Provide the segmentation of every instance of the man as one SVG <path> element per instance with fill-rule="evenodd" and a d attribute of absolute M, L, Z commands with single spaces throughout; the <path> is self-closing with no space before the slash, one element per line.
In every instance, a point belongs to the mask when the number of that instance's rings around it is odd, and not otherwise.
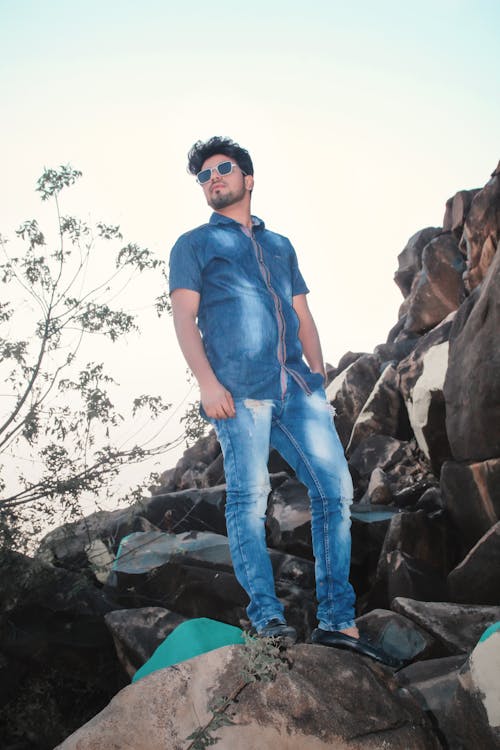
<path fill-rule="evenodd" d="M 276 596 L 273 575 L 265 538 L 265 514 L 270 487 L 267 466 L 270 445 L 276 448 L 306 486 L 310 495 L 319 627 L 313 632 L 312 641 L 360 650 L 354 619 L 354 593 L 348 579 L 350 564 L 350 505 L 352 501 L 352 483 L 343 451 L 333 421 L 333 412 L 324 393 L 325 371 L 318 332 L 307 303 L 308 290 L 300 272 L 293 247 L 286 238 L 268 230 L 260 219 L 250 214 L 251 194 L 254 186 L 253 165 L 248 152 L 230 139 L 215 137 L 206 142 L 196 142 L 189 153 L 189 171 L 196 176 L 209 206 L 214 210 L 209 222 L 179 237 L 172 251 L 170 261 L 170 289 L 175 328 L 183 355 L 199 383 L 202 413 L 214 426 L 223 451 L 227 486 L 226 523 L 235 575 L 249 596 L 248 615 L 258 634 L 296 641 L 296 631 L 285 623 L 283 606 Z"/>

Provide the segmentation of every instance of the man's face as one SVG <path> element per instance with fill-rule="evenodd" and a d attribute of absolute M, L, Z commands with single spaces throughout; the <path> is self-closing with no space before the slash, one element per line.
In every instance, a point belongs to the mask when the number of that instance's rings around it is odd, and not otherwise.
<path fill-rule="evenodd" d="M 222 154 L 216 154 L 206 159 L 202 166 L 202 169 L 212 168 L 224 161 L 229 161 L 236 165 L 233 169 L 231 173 L 223 176 L 219 175 L 217 171 L 213 170 L 209 181 L 202 185 L 208 205 L 215 210 L 223 209 L 235 204 L 243 200 L 247 194 L 251 186 L 247 186 L 245 180 L 252 180 L 251 176 L 245 177 L 240 169 L 236 164 L 235 160 Z"/>

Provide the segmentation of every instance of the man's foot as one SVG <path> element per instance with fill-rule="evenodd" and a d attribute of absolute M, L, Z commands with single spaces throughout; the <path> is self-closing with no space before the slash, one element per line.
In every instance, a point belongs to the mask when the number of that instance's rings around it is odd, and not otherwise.
<path fill-rule="evenodd" d="M 399 668 L 404 665 L 400 660 L 391 656 L 361 637 L 354 637 L 346 634 L 346 631 L 328 631 L 317 628 L 311 633 L 311 639 L 312 643 L 353 651 L 371 658 L 394 668 Z"/>
<path fill-rule="evenodd" d="M 293 645 L 297 639 L 297 634 L 294 628 L 276 618 L 271 620 L 257 633 L 258 637 L 265 638 L 274 638 L 286 643 L 288 645 Z"/>

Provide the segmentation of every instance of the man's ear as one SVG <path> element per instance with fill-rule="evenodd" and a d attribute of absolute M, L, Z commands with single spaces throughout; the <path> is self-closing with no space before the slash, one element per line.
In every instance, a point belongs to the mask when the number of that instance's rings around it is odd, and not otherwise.
<path fill-rule="evenodd" d="M 247 190 L 252 191 L 254 186 L 254 179 L 253 175 L 245 175 L 244 179 L 245 183 L 245 186 Z"/>

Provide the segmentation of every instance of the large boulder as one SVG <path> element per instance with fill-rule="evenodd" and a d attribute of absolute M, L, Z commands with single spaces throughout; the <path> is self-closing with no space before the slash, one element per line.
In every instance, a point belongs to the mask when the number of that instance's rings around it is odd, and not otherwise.
<path fill-rule="evenodd" d="M 444 394 L 446 406 L 446 426 L 453 458 L 461 462 L 482 461 L 491 458 L 500 457 L 500 348 L 498 341 L 500 326 L 500 253 L 496 253 L 473 305 L 469 303 L 465 307 L 466 314 L 458 315 L 450 331 L 449 360 L 444 387 Z"/>
<path fill-rule="evenodd" d="M 388 672 L 355 655 L 321 646 L 300 645 L 287 650 L 288 668 L 280 669 L 273 681 L 254 680 L 247 684 L 242 680 L 242 671 L 256 668 L 248 663 L 244 646 L 230 646 L 207 653 L 171 668 L 158 671 L 121 691 L 103 711 L 60 745 L 58 750 L 109 750 L 112 746 L 124 750 L 179 750 L 189 746 L 189 738 L 201 728 L 206 727 L 214 716 L 214 705 L 240 690 L 236 699 L 226 711 L 230 722 L 219 722 L 210 734 L 221 750 L 252 750 L 271 747 L 275 750 L 378 750 L 383 747 L 411 750 L 438 750 L 441 746 L 430 724 L 411 697 L 398 694 L 397 686 Z"/>
<path fill-rule="evenodd" d="M 465 223 L 461 246 L 467 257 L 467 263 L 466 282 L 469 289 L 473 289 L 478 286 L 485 277 L 497 250 L 500 236 L 500 162 L 487 184 L 474 195 Z"/>
<path fill-rule="evenodd" d="M 500 605 L 500 522 L 498 522 L 479 540 L 457 567 L 448 574 L 448 585 L 449 595 L 452 601 L 467 603 Z"/>
<path fill-rule="evenodd" d="M 327 397 L 336 410 L 335 422 L 340 439 L 344 447 L 348 444 L 354 424 L 359 415 L 380 375 L 380 363 L 375 355 L 363 354 L 338 375 L 328 386 L 326 391 Z"/>
<path fill-rule="evenodd" d="M 460 306 L 465 297 L 465 290 L 462 278 L 465 267 L 464 259 L 459 249 L 456 239 L 450 234 L 443 234 L 431 240 L 426 246 L 422 255 L 422 268 L 414 278 L 409 296 L 403 305 L 406 316 L 404 327 L 407 331 L 421 334 L 429 331 Z"/>
<path fill-rule="evenodd" d="M 470 464 L 462 464 L 452 461 L 448 461 L 443 465 L 440 479 L 441 489 L 445 507 L 456 529 L 464 556 L 488 530 L 500 520 L 500 458 Z"/>
<path fill-rule="evenodd" d="M 395 281 L 405 298 L 410 294 L 413 280 L 422 267 L 422 258 L 423 250 L 430 241 L 442 232 L 442 228 L 432 227 L 428 227 L 419 231 L 410 237 L 404 249 L 398 256 L 398 269 L 395 274 Z"/>
<path fill-rule="evenodd" d="M 443 232 L 451 232 L 457 241 L 461 240 L 466 219 L 472 203 L 473 199 L 479 191 L 477 188 L 472 190 L 462 190 L 456 193 L 454 196 L 447 200 L 443 222 Z"/>
<path fill-rule="evenodd" d="M 410 423 L 420 449 L 430 461 L 434 471 L 438 473 L 444 460 L 451 457 L 446 427 L 446 416 L 443 389 L 448 363 L 448 339 L 451 328 L 451 320 L 446 320 L 423 337 L 409 356 L 400 362 L 398 368 L 399 388 L 407 409 Z"/>
<path fill-rule="evenodd" d="M 500 607 L 472 605 L 461 605 L 445 602 L 424 602 L 403 598 L 396 598 L 391 605 L 392 610 L 412 620 L 439 641 L 450 654 L 470 653 L 485 630 L 500 619 Z"/>
<path fill-rule="evenodd" d="M 479 642 L 475 647 L 466 663 L 458 673 L 456 690 L 446 712 L 446 719 L 443 726 L 450 747 L 475 748 L 482 750 L 498 750 L 500 743 L 500 625 L 499 622 L 484 633 Z"/>

